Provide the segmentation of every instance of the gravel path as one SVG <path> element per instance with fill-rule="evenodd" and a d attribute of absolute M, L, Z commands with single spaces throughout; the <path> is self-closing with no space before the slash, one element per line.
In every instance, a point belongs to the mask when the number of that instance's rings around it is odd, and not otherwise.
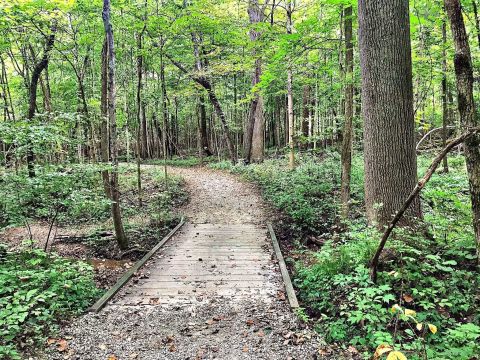
<path fill-rule="evenodd" d="M 204 296 L 198 301 L 149 302 L 133 305 L 120 300 L 129 295 L 127 289 L 98 314 L 86 314 L 62 329 L 59 338 L 62 342 L 53 342 L 39 359 L 146 359 L 303 359 L 316 359 L 322 353 L 319 349 L 320 341 L 314 333 L 302 327 L 286 302 L 280 275 L 271 254 L 271 248 L 266 241 L 262 246 L 265 253 L 262 270 L 267 273 L 265 287 L 270 286 L 275 290 L 268 296 L 208 296 Z M 180 210 L 192 224 L 230 224 L 234 227 L 249 224 L 254 228 L 264 227 L 266 220 L 266 208 L 256 190 L 250 185 L 223 173 L 201 168 L 186 169 L 169 169 L 174 173 L 184 177 L 191 201 Z M 129 287 L 135 287 L 141 277 L 149 278 L 149 266 L 163 267 L 163 262 L 170 256 L 162 256 L 161 250 L 156 260 L 146 266 Z M 191 241 L 193 236 L 187 238 L 184 234 L 185 241 Z M 215 264 L 208 266 L 215 268 Z"/>

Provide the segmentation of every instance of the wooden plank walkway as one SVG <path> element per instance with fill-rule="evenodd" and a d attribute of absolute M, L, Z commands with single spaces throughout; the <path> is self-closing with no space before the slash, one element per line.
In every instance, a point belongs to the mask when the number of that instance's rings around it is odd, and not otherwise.
<path fill-rule="evenodd" d="M 241 300 L 252 298 L 268 302 L 275 298 L 279 290 L 284 291 L 281 284 L 281 278 L 274 254 L 271 242 L 267 235 L 267 228 L 252 224 L 198 224 L 186 223 L 145 266 L 141 272 L 113 299 L 112 304 L 129 306 L 136 305 L 154 305 L 195 304 L 214 299 Z"/>

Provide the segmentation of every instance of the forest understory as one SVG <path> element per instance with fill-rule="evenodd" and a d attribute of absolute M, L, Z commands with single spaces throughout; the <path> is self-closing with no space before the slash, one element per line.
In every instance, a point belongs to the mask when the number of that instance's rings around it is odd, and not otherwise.
<path fill-rule="evenodd" d="M 0 359 L 74 358 L 120 360 L 127 358 L 164 359 L 277 359 L 480 360 L 480 86 L 480 17 L 478 0 L 163 0 L 0 0 Z M 108 307 L 101 315 L 86 314 L 87 309 L 186 215 L 192 232 L 179 232 L 178 254 L 156 254 L 157 279 L 148 284 L 150 262 L 133 279 L 137 301 L 147 300 L 148 307 Z M 268 239 L 266 221 L 273 222 L 301 307 L 289 309 L 278 269 L 286 270 Z M 242 262 L 240 268 L 211 274 L 220 267 L 188 252 L 190 244 L 219 263 Z M 167 306 L 170 299 L 179 300 L 186 290 L 191 291 L 192 307 Z M 151 304 L 146 294 L 162 294 L 166 307 L 159 306 L 160 296 Z M 129 320 L 125 332 L 117 327 L 124 318 Z M 162 267 L 165 260 L 178 268 Z M 198 314 L 199 323 L 187 325 Z M 163 274 L 167 268 L 178 274 Z"/>

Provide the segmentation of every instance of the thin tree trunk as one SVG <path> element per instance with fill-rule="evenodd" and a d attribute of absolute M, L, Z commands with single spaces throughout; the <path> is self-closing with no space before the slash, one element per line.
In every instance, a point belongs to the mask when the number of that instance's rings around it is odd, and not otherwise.
<path fill-rule="evenodd" d="M 294 170 L 295 166 L 294 138 L 295 125 L 294 123 L 293 96 L 293 74 L 291 60 L 287 65 L 287 97 L 288 131 L 289 157 L 289 168 Z M 292 34 L 293 30 L 292 14 L 293 10 L 292 5 L 293 7 L 292 0 L 288 0 L 287 7 L 287 34 Z"/>
<path fill-rule="evenodd" d="M 123 226 L 120 207 L 120 193 L 118 187 L 118 161 L 117 132 L 116 125 L 115 102 L 116 93 L 115 84 L 115 61 L 114 40 L 112 26 L 110 20 L 110 0 L 103 0 L 103 8 L 102 17 L 106 34 L 107 41 L 108 73 L 108 90 L 107 94 L 108 104 L 108 116 L 110 128 L 110 153 L 112 164 L 112 170 L 110 176 L 110 186 L 111 196 L 112 214 L 116 237 L 117 242 L 120 249 L 125 250 L 128 246 L 128 241 Z"/>
<path fill-rule="evenodd" d="M 473 72 L 470 48 L 468 41 L 468 36 L 465 27 L 461 6 L 459 0 L 444 0 L 444 4 L 450 21 L 452 35 L 455 46 L 455 54 L 454 63 L 457 82 L 458 109 L 460 116 L 461 126 L 468 129 L 476 127 L 478 123 L 473 94 Z M 473 218 L 473 224 L 477 246 L 477 256 L 478 266 L 480 266 L 480 137 L 476 135 L 468 138 L 465 142 L 465 156 L 466 160 L 472 206 Z"/>
<path fill-rule="evenodd" d="M 199 140 L 202 156 L 211 156 L 212 154 L 209 147 L 207 129 L 207 117 L 206 113 L 205 100 L 203 95 L 200 95 L 199 100 L 199 135 L 200 139 Z"/>
<path fill-rule="evenodd" d="M 108 113 L 108 50 L 107 39 L 105 38 L 102 49 L 101 76 L 101 112 L 100 135 L 101 140 L 100 144 L 101 160 L 105 166 L 110 160 L 109 149 Z M 109 181 L 109 172 L 105 168 L 102 172 L 102 176 L 105 193 L 108 198 L 111 199 L 111 194 Z"/>
<path fill-rule="evenodd" d="M 443 129 L 442 134 L 442 139 L 443 147 L 447 146 L 446 145 L 448 134 L 448 125 L 449 121 L 448 116 L 447 90 L 448 85 L 447 82 L 447 70 L 446 47 L 446 39 L 447 35 L 446 22 L 447 21 L 443 20 L 442 27 L 442 43 L 443 47 L 442 52 L 442 68 L 443 72 L 442 77 L 442 125 Z M 448 154 L 443 159 L 443 172 L 448 174 Z"/>
<path fill-rule="evenodd" d="M 56 24 L 54 24 L 51 29 L 51 33 L 47 38 L 42 58 L 35 64 L 32 74 L 29 89 L 29 102 L 27 118 L 30 121 L 32 121 L 35 115 L 37 92 L 38 83 L 40 78 L 42 71 L 47 68 L 49 60 L 49 56 L 54 44 L 56 31 Z M 33 148 L 29 143 L 27 151 L 27 164 L 29 177 L 35 177 L 35 167 L 34 169 L 35 156 Z"/>
<path fill-rule="evenodd" d="M 341 159 L 342 168 L 341 183 L 341 216 L 344 221 L 348 218 L 350 197 L 351 165 L 352 167 L 352 149 L 353 127 L 353 55 L 353 51 L 352 10 L 352 6 L 346 7 L 344 13 L 345 17 L 344 21 L 345 31 L 345 78 L 346 82 L 345 89 L 345 121 L 344 126 Z"/>

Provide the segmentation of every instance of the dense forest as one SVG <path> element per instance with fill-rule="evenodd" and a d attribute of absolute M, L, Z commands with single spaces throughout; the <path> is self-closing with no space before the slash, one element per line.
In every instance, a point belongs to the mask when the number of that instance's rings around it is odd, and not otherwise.
<path fill-rule="evenodd" d="M 278 358 L 455 359 L 480 359 L 480 128 L 477 105 L 480 100 L 480 3 L 476 0 L 102 0 L 0 0 L 0 358 L 75 358 L 63 327 L 78 317 L 186 216 L 186 222 L 232 224 L 272 221 L 301 307 L 293 310 L 300 329 L 308 329 L 318 341 L 311 353 L 281 357 L 304 345 L 297 335 L 277 334 L 286 348 Z M 231 186 L 251 186 L 259 191 L 268 215 L 244 216 L 242 192 Z M 275 359 L 250 352 L 253 345 L 243 345 L 241 357 L 220 348 L 219 358 Z M 167 336 L 164 358 L 185 359 L 180 346 Z M 224 198 L 212 209 L 201 185 Z M 110 354 L 100 347 L 95 359 L 128 359 L 128 355 Z M 230 202 L 239 219 L 228 214 Z M 77 359 L 89 357 L 76 348 Z M 193 213 L 207 213 L 203 219 L 192 217 Z M 136 349 L 137 358 L 151 359 Z"/>

